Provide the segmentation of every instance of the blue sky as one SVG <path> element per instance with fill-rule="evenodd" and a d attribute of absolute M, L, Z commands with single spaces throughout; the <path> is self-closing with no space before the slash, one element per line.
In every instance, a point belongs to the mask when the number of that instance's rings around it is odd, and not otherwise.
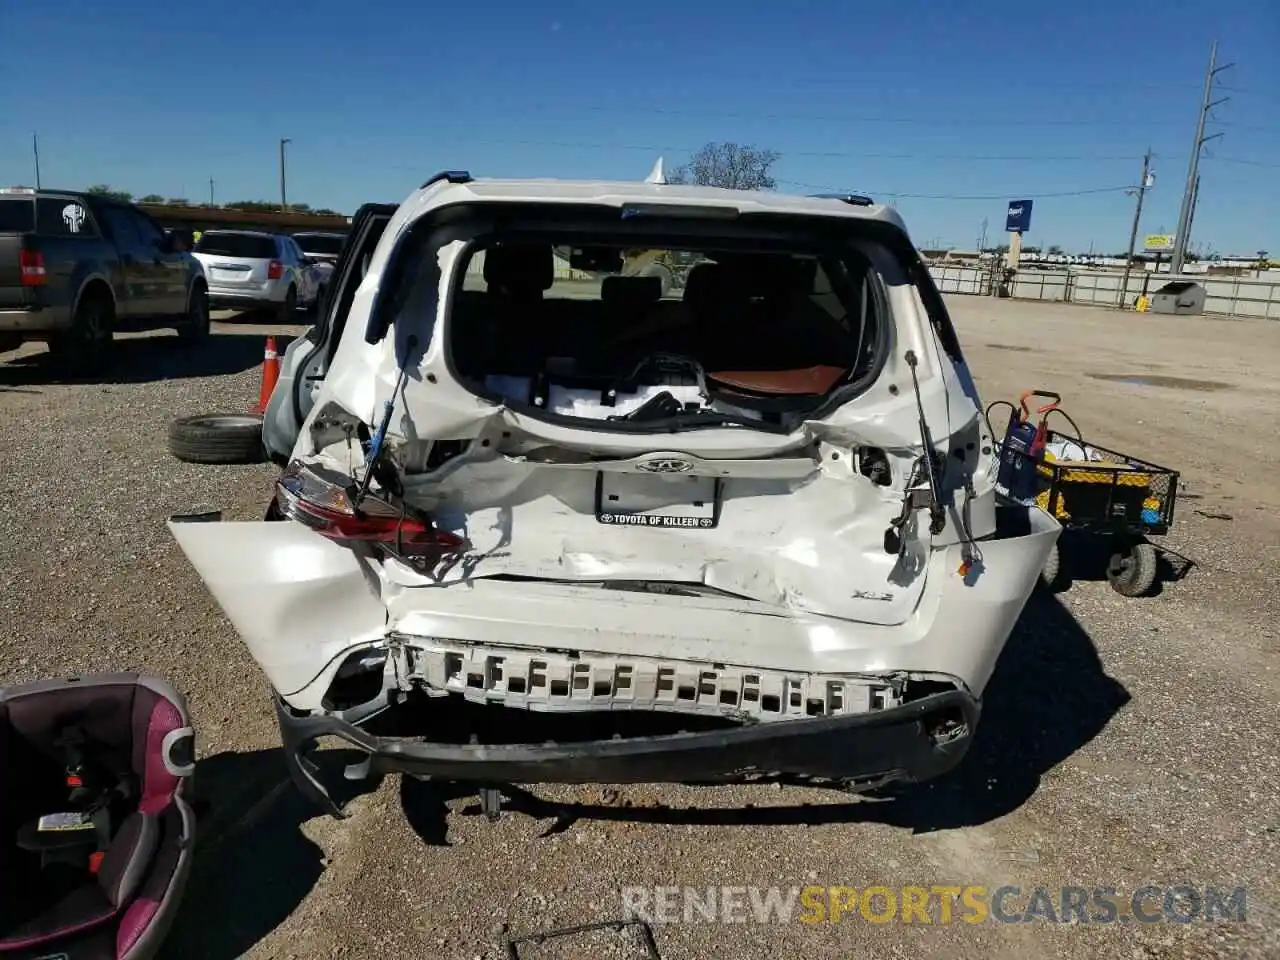
<path fill-rule="evenodd" d="M 1134 201 L 1116 188 L 1136 183 L 1143 149 L 1155 150 L 1156 187 L 1149 195 L 1141 232 L 1175 229 L 1210 40 L 1219 38 L 1224 103 L 1209 130 L 1226 134 L 1207 148 L 1193 241 L 1224 254 L 1280 247 L 1280 2 L 1234 2 L 946 4 L 935 0 L 847 3 L 794 0 L 788 4 L 556 3 L 421 4 L 395 0 L 263 4 L 226 0 L 210 5 L 135 0 L 118 5 L 66 0 L 56 4 L 5 4 L 0 16 L 6 78 L 0 85 L 0 184 L 32 183 L 31 135 L 39 130 L 43 183 L 74 188 L 102 182 L 134 192 L 207 199 L 212 176 L 217 201 L 278 198 L 277 140 L 288 136 L 288 198 L 347 211 L 368 200 L 399 200 L 439 168 L 467 168 L 477 175 L 643 178 L 660 152 L 673 164 L 707 140 L 732 140 L 777 149 L 780 187 L 791 190 L 850 189 L 896 203 L 918 242 L 973 247 L 986 219 L 989 242 L 1001 236 L 1006 199 L 1036 199 L 1028 242 L 1113 252 L 1126 244 Z"/>

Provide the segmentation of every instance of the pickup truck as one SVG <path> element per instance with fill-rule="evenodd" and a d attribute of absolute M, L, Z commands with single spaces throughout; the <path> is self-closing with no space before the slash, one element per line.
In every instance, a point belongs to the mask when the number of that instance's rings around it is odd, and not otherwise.
<path fill-rule="evenodd" d="M 46 341 L 55 362 L 75 373 L 99 372 L 109 366 L 114 331 L 174 327 L 182 340 L 202 341 L 209 333 L 209 305 L 203 268 L 175 235 L 167 234 L 153 218 L 131 204 L 108 197 L 71 191 L 0 188 L 0 351 L 14 350 L 25 341 Z"/>

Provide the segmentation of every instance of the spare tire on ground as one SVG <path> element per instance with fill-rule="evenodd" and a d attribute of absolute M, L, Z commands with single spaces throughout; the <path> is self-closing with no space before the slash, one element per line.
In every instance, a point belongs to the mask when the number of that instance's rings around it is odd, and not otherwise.
<path fill-rule="evenodd" d="M 185 462 L 203 464 L 241 464 L 258 463 L 266 460 L 262 439 L 262 416 L 246 414 L 223 414 L 219 413 L 190 416 L 175 419 L 169 424 L 168 449 L 174 457 Z"/>

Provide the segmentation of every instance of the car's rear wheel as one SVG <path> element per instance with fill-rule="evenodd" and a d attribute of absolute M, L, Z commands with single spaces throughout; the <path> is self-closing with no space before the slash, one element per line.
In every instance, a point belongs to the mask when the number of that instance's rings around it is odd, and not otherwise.
<path fill-rule="evenodd" d="M 113 344 L 114 307 L 107 296 L 95 290 L 85 292 L 77 305 L 70 329 L 50 337 L 49 343 L 50 354 L 55 363 L 74 375 L 81 375 L 101 372 L 109 368 Z"/>
<path fill-rule="evenodd" d="M 187 312 L 183 320 L 177 327 L 178 336 L 183 341 L 189 343 L 198 343 L 208 338 L 210 331 L 210 311 L 207 292 L 203 286 L 198 284 L 193 286 L 189 294 Z"/>
<path fill-rule="evenodd" d="M 1061 550 L 1061 545 L 1058 541 L 1053 546 L 1047 556 L 1040 575 L 1040 585 L 1049 592 L 1058 592 L 1064 588 L 1064 581 Z"/>
<path fill-rule="evenodd" d="M 260 416 L 244 414 L 206 414 L 178 418 L 169 423 L 168 444 L 170 452 L 174 457 L 185 462 L 203 464 L 245 464 L 262 462 L 266 457 L 262 442 L 262 420 Z"/>
<path fill-rule="evenodd" d="M 295 287 L 289 286 L 285 299 L 279 307 L 278 321 L 283 324 L 290 324 L 296 322 L 297 302 L 297 292 Z"/>

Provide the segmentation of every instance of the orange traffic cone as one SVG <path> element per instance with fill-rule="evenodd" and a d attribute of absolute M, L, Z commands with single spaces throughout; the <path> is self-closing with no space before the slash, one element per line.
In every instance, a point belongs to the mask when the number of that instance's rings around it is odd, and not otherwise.
<path fill-rule="evenodd" d="M 265 413 L 267 404 L 279 378 L 280 372 L 280 361 L 274 336 L 268 336 L 266 340 L 259 399 L 258 403 L 253 412 L 259 415 Z"/>

